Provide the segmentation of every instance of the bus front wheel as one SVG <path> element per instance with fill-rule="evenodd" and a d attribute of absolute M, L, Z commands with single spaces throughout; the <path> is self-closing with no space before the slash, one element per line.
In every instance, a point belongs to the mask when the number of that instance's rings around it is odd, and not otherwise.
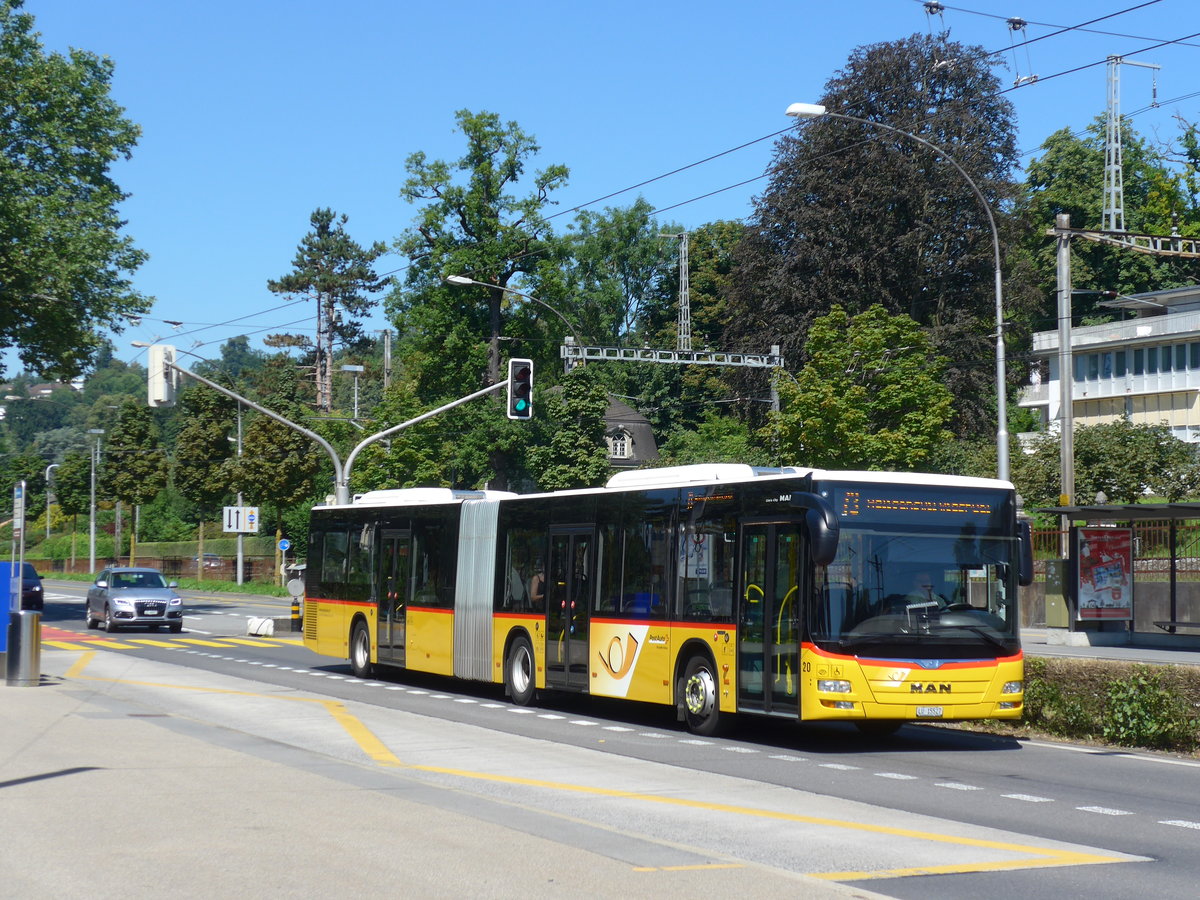
<path fill-rule="evenodd" d="M 370 659 L 370 634 L 367 624 L 359 620 L 352 629 L 350 644 L 350 663 L 354 675 L 360 678 L 369 678 L 372 673 L 372 665 Z"/>
<path fill-rule="evenodd" d="M 719 707 L 718 684 L 714 667 L 707 657 L 697 656 L 689 660 L 682 681 L 683 712 L 687 727 L 692 733 L 703 736 L 710 736 L 718 733 L 721 726 L 721 717 Z"/>
<path fill-rule="evenodd" d="M 506 689 L 513 703 L 519 706 L 530 706 L 534 700 L 536 683 L 535 676 L 535 664 L 532 648 L 527 638 L 519 637 L 512 644 L 505 669 Z"/>

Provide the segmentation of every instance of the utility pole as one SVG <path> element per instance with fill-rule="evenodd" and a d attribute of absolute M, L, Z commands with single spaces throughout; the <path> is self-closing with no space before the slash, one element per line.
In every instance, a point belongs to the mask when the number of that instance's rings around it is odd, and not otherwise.
<path fill-rule="evenodd" d="M 1102 223 L 1102 229 L 1106 231 L 1125 232 L 1123 195 L 1123 160 L 1120 107 L 1120 66 L 1124 64 L 1159 70 L 1162 66 L 1129 60 L 1114 55 L 1108 57 L 1106 133 Z M 1156 105 L 1157 86 L 1155 80 L 1152 92 L 1152 103 Z"/>
<path fill-rule="evenodd" d="M 688 255 L 689 233 L 685 231 L 677 234 L 663 234 L 659 237 L 679 239 L 680 243 L 679 254 L 679 279 L 680 283 L 677 334 L 677 349 L 681 351 L 692 351 L 692 340 L 690 310 L 689 264 Z"/>
<path fill-rule="evenodd" d="M 1060 506 L 1070 506 L 1074 499 L 1073 428 L 1073 374 L 1071 288 L 1070 245 L 1070 214 L 1059 214 L 1056 218 L 1056 240 L 1057 248 L 1056 271 L 1057 275 L 1058 359 L 1060 395 L 1059 402 L 1060 452 Z M 1064 536 L 1064 557 L 1067 549 L 1065 543 L 1070 523 L 1069 517 L 1063 515 L 1061 525 Z"/>

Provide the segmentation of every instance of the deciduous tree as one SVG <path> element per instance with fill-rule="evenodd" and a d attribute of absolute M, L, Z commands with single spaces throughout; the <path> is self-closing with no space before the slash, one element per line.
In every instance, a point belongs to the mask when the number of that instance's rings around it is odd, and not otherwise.
<path fill-rule="evenodd" d="M 109 96 L 114 63 L 87 51 L 73 50 L 67 55 L 45 52 L 21 0 L 0 1 L 0 112 L 0 226 L 0 349 L 16 346 L 23 365 L 44 375 L 76 376 L 89 365 L 109 328 L 120 332 L 128 315 L 147 312 L 152 301 L 134 290 L 129 278 L 146 257 L 125 234 L 118 207 L 125 196 L 109 173 L 113 162 L 129 157 L 140 131 Z"/>
<path fill-rule="evenodd" d="M 852 316 L 878 303 L 891 313 L 907 315 L 930 332 L 935 347 L 947 360 L 946 378 L 955 396 L 958 432 L 979 435 L 995 428 L 994 331 L 996 327 L 993 240 L 985 212 L 963 175 L 939 155 L 903 134 L 829 117 L 811 121 L 780 139 L 764 193 L 756 200 L 730 293 L 728 349 L 762 350 L 779 343 L 790 366 L 804 363 L 807 328 L 837 302 Z M 977 185 L 995 216 L 1003 246 L 1015 239 L 1014 224 L 1003 210 L 1015 198 L 1016 131 L 1011 103 L 1000 93 L 986 51 L 937 36 L 917 36 L 858 48 L 828 83 L 820 101 L 832 112 L 887 125 L 918 136 L 949 153 Z M 1005 295 L 1005 316 L 1022 321 L 1036 296 L 1009 272 Z"/>
<path fill-rule="evenodd" d="M 782 378 L 779 388 L 783 411 L 772 416 L 772 427 L 764 431 L 765 440 L 778 442 L 780 458 L 796 464 L 837 468 L 888 470 L 911 470 L 925 468 L 939 444 L 952 438 L 947 428 L 953 409 L 951 393 L 942 381 L 946 361 L 934 352 L 924 332 L 908 316 L 892 314 L 878 304 L 853 318 L 837 304 L 830 313 L 812 322 L 805 350 L 808 361 L 794 381 Z"/>

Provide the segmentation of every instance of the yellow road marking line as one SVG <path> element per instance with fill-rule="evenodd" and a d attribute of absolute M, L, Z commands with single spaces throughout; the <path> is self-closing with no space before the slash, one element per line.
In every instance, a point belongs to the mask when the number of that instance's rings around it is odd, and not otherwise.
<path fill-rule="evenodd" d="M 231 644 L 195 638 L 184 638 L 175 638 L 172 640 L 185 644 L 221 648 L 229 648 Z"/>
<path fill-rule="evenodd" d="M 179 647 L 178 643 L 154 639 L 142 639 L 130 638 L 129 640 L 132 644 L 162 647 Z"/>
<path fill-rule="evenodd" d="M 82 675 L 83 670 L 91 663 L 95 656 L 95 651 L 85 651 L 80 657 L 68 670 L 64 675 L 64 679 L 87 677 Z"/>
<path fill-rule="evenodd" d="M 805 873 L 812 877 L 834 881 L 872 879 L 919 875 L 974 872 L 1037 867 L 1113 863 L 1127 861 L 1118 857 L 1047 848 L 1001 841 L 964 837 L 868 823 L 801 815 L 796 813 L 642 793 L 627 790 L 549 781 L 438 766 L 406 764 L 393 754 L 381 740 L 340 702 L 310 697 L 291 697 L 225 689 L 93 677 L 81 674 L 95 653 L 83 655 L 64 677 L 210 693 L 275 699 L 316 704 L 324 707 L 369 757 L 384 765 L 415 771 L 449 775 L 486 782 L 543 788 L 565 792 L 623 799 L 770 820 L 894 836 L 925 841 L 1032 855 L 1036 858 L 859 872 Z"/>
<path fill-rule="evenodd" d="M 222 637 L 221 640 L 227 643 L 258 647 L 270 647 L 275 645 L 265 641 L 242 638 L 226 637 Z"/>

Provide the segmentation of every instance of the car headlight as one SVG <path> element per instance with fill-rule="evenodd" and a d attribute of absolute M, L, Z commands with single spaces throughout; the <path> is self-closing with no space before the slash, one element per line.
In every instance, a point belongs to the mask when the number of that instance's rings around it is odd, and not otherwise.
<path fill-rule="evenodd" d="M 1002 694 L 1006 694 L 1023 693 L 1023 681 L 1010 681 L 1005 683 L 1002 688 Z"/>
<path fill-rule="evenodd" d="M 172 597 L 169 602 L 171 606 L 175 606 L 180 605 L 182 601 L 180 597 Z"/>
<path fill-rule="evenodd" d="M 127 599 L 121 598 L 114 598 L 113 601 L 118 608 L 129 609 L 133 608 L 133 602 Z"/>

